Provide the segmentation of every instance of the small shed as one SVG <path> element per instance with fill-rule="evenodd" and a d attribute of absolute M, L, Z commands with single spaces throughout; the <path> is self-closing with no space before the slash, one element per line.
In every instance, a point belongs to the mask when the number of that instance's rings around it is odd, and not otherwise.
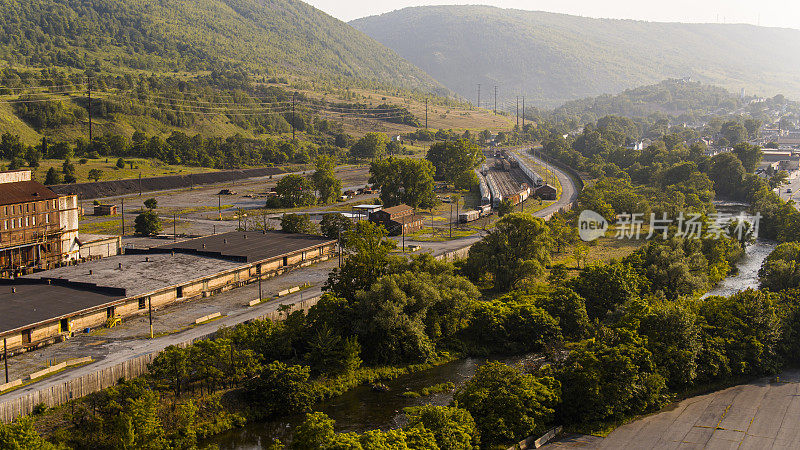
<path fill-rule="evenodd" d="M 544 184 L 536 189 L 535 194 L 540 198 L 544 200 L 557 200 L 557 189 L 549 184 Z"/>
<path fill-rule="evenodd" d="M 105 204 L 94 205 L 94 216 L 102 216 L 117 215 L 117 205 Z"/>

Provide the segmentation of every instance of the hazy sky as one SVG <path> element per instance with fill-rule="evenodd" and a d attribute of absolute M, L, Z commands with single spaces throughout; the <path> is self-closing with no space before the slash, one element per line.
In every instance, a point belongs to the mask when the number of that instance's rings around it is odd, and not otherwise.
<path fill-rule="evenodd" d="M 654 21 L 747 23 L 779 27 L 800 28 L 800 1 L 796 0 L 587 0 L 481 0 L 474 1 L 438 0 L 304 0 L 316 7 L 338 18 L 347 21 L 357 18 L 378 14 L 406 7 L 434 4 L 486 4 L 500 7 L 557 12 L 594 17 L 636 19 Z"/>

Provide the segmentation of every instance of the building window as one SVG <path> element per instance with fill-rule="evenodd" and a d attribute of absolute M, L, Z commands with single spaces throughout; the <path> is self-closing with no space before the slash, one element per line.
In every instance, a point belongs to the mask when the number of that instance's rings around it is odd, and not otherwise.
<path fill-rule="evenodd" d="M 25 226 L 28 227 L 29 225 L 29 218 L 27 215 L 25 218 Z"/>
<path fill-rule="evenodd" d="M 3 225 L 3 229 L 6 230 L 8 229 L 8 220 L 4 220 Z"/>
<path fill-rule="evenodd" d="M 66 333 L 70 331 L 69 320 L 70 319 L 65 318 L 60 320 L 60 329 L 61 333 Z"/>
<path fill-rule="evenodd" d="M 288 257 L 284 256 L 283 259 L 283 266 L 287 266 L 288 264 Z"/>
<path fill-rule="evenodd" d="M 31 333 L 32 335 L 32 331 L 33 330 L 30 329 L 22 331 L 22 340 L 23 344 L 30 344 L 32 340 Z"/>
<path fill-rule="evenodd" d="M 138 301 L 138 309 L 141 310 L 145 309 L 146 307 L 146 299 L 144 298 L 140 298 Z"/>
<path fill-rule="evenodd" d="M 32 225 L 35 226 L 36 224 L 36 216 L 31 216 Z"/>
<path fill-rule="evenodd" d="M 25 212 L 29 212 L 29 206 L 31 205 L 27 204 L 25 206 Z"/>
<path fill-rule="evenodd" d="M 33 211 L 36 212 L 36 203 L 33 203 Z"/>
<path fill-rule="evenodd" d="M 49 214 L 46 214 L 45 217 L 45 223 L 50 223 L 50 218 Z"/>

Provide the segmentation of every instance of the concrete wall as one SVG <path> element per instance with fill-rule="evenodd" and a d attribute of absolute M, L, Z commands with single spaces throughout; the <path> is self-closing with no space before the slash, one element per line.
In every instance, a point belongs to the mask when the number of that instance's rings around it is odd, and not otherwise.
<path fill-rule="evenodd" d="M 113 256 L 119 255 L 121 251 L 121 236 L 113 236 L 106 238 L 82 243 L 79 249 L 79 255 L 81 259 L 85 259 L 97 257 L 103 258 Z"/>

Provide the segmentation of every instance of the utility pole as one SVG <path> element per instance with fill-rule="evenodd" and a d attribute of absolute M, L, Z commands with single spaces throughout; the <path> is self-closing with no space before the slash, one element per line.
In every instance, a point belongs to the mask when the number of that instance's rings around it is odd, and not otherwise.
<path fill-rule="evenodd" d="M 519 127 L 519 96 L 517 96 L 516 101 L 516 125 L 518 129 Z"/>
<path fill-rule="evenodd" d="M 173 241 L 175 241 L 177 240 L 176 227 L 177 218 L 176 217 L 176 213 L 173 213 Z"/>
<path fill-rule="evenodd" d="M 425 104 L 425 125 L 426 131 L 429 127 L 428 126 L 428 100 L 426 97 Z"/>
<path fill-rule="evenodd" d="M 452 240 L 452 236 L 453 214 L 453 208 L 452 199 L 451 197 L 450 210 L 450 216 L 449 231 L 450 237 Z"/>
<path fill-rule="evenodd" d="M 149 318 L 149 322 L 150 338 L 153 339 L 154 337 L 153 327 L 152 308 L 152 299 L 150 296 L 148 299 Z"/>
<path fill-rule="evenodd" d="M 522 100 L 522 128 L 524 131 L 525 125 L 525 98 L 523 95 Z"/>
<path fill-rule="evenodd" d="M 140 171 L 138 178 L 139 194 L 140 198 L 142 195 L 142 176 Z"/>
<path fill-rule="evenodd" d="M 263 300 L 262 281 L 262 277 L 261 266 L 259 266 L 258 271 L 258 277 L 259 300 Z"/>
<path fill-rule="evenodd" d="M 480 108 L 481 106 L 481 98 L 480 100 L 481 94 L 481 85 L 479 82 L 478 87 L 478 95 L 477 108 Z"/>
<path fill-rule="evenodd" d="M 5 338 L 3 339 L 4 347 L 4 357 L 5 371 L 5 375 L 6 383 L 10 382 L 9 381 L 8 357 L 7 350 L 7 339 Z"/>
<path fill-rule="evenodd" d="M 123 238 L 125 234 L 125 229 L 124 210 L 124 198 L 121 198 L 121 222 L 122 234 Z"/>
<path fill-rule="evenodd" d="M 292 132 L 293 140 L 295 140 L 295 128 L 296 130 L 295 123 L 295 104 L 296 92 L 294 92 L 292 96 Z"/>
<path fill-rule="evenodd" d="M 219 218 L 220 222 L 222 220 L 221 211 L 221 196 L 222 195 L 218 194 L 218 210 Z"/>
<path fill-rule="evenodd" d="M 92 122 L 92 82 L 91 77 L 87 76 L 88 96 L 88 107 L 89 129 L 89 142 L 91 145 L 92 139 L 93 141 Z"/>
<path fill-rule="evenodd" d="M 494 113 L 496 116 L 497 112 L 497 87 L 495 84 L 494 89 Z"/>

